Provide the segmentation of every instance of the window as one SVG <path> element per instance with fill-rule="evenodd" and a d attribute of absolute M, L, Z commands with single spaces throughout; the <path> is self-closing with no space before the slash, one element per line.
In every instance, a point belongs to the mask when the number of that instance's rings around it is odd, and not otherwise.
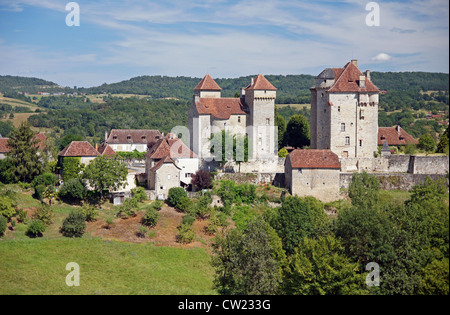
<path fill-rule="evenodd" d="M 361 147 L 363 142 L 363 140 L 360 140 L 359 143 L 360 148 Z"/>
<path fill-rule="evenodd" d="M 345 139 L 345 143 L 346 145 L 350 145 L 350 138 L 348 135 Z"/>
<path fill-rule="evenodd" d="M 302 174 L 302 169 L 298 169 L 298 173 L 301 174 Z"/>
<path fill-rule="evenodd" d="M 238 123 L 242 122 L 241 121 L 241 117 L 239 116 L 238 116 Z"/>
<path fill-rule="evenodd" d="M 344 132 L 345 130 L 345 123 L 341 123 L 341 132 Z"/>
<path fill-rule="evenodd" d="M 266 125 L 270 125 L 270 118 L 266 118 Z"/>
<path fill-rule="evenodd" d="M 364 110 L 361 110 L 360 113 L 360 120 L 364 120 Z"/>
<path fill-rule="evenodd" d="M 186 173 L 185 176 L 187 178 L 189 178 L 193 175 L 190 173 Z"/>
<path fill-rule="evenodd" d="M 340 112 L 340 106 L 338 106 L 338 112 Z"/>

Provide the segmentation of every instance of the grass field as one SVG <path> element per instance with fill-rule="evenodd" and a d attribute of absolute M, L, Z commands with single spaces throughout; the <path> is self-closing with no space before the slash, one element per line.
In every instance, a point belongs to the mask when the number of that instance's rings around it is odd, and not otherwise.
<path fill-rule="evenodd" d="M 189 249 L 166 247 L 158 247 L 151 244 L 137 244 L 125 243 L 95 239 L 71 239 L 66 238 L 53 240 L 39 239 L 30 239 L 14 241 L 0 241 L 0 294 L 4 295 L 17 294 L 23 295 L 60 294 L 103 294 L 114 295 L 118 294 L 131 295 L 144 294 L 161 295 L 189 295 L 216 294 L 212 288 L 213 270 L 209 263 L 210 257 L 205 249 L 195 248 Z M 70 287 L 66 285 L 66 277 L 71 270 L 67 271 L 65 266 L 70 262 L 76 262 L 80 268 L 80 287 Z"/>

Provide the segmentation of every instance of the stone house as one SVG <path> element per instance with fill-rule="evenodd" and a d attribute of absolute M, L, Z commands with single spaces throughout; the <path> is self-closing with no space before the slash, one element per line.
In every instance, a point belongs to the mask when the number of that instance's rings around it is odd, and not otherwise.
<path fill-rule="evenodd" d="M 183 143 L 181 139 L 177 138 L 176 135 L 169 133 L 167 136 L 159 140 L 151 146 L 146 154 L 146 163 L 147 185 L 150 190 L 165 191 L 172 187 L 177 187 L 181 186 L 187 188 L 191 187 L 191 177 L 199 170 L 199 160 L 196 154 L 190 150 L 188 146 Z M 164 185 L 156 185 L 157 180 L 156 173 L 161 174 L 166 170 L 169 170 L 170 176 L 164 179 Z M 177 177 L 172 175 L 177 172 Z M 174 165 L 163 165 L 172 163 Z M 174 170 L 178 168 L 178 172 Z M 162 180 L 160 176 L 160 181 Z"/>
<path fill-rule="evenodd" d="M 177 166 L 173 160 L 168 156 L 167 156 L 159 160 L 149 171 L 148 176 L 148 189 L 155 191 L 158 200 L 162 200 L 167 199 L 168 195 L 169 189 L 173 187 L 180 187 L 180 172 L 181 168 Z"/>
<path fill-rule="evenodd" d="M 136 150 L 140 152 L 146 152 L 149 143 L 153 143 L 162 138 L 163 136 L 158 130 L 136 129 L 112 129 L 108 137 L 105 136 L 105 143 L 109 145 L 115 152 L 132 152 Z"/>
<path fill-rule="evenodd" d="M 371 82 L 369 69 L 363 74 L 358 68 L 357 60 L 353 60 L 341 68 L 328 68 L 322 71 L 315 79 L 315 84 L 311 89 L 311 119 L 310 124 L 312 149 L 328 149 L 334 152 L 341 158 L 371 158 L 377 150 L 378 120 L 378 106 L 380 90 Z"/>
<path fill-rule="evenodd" d="M 195 88 L 193 100 L 189 112 L 188 126 L 190 137 L 190 149 L 197 154 L 201 160 L 210 160 L 214 157 L 210 151 L 211 144 L 210 140 L 212 135 L 220 133 L 224 130 L 232 134 L 245 136 L 249 136 L 249 160 L 258 160 L 277 159 L 277 129 L 274 122 L 275 109 L 276 89 L 261 73 L 253 79 L 249 85 L 241 90 L 240 98 L 221 98 L 221 87 L 207 74 Z"/>
<path fill-rule="evenodd" d="M 301 197 L 312 196 L 324 202 L 334 201 L 339 199 L 340 180 L 340 164 L 338 156 L 330 150 L 307 150 L 295 149 L 287 156 L 285 164 L 285 181 L 286 187 L 292 195 Z"/>

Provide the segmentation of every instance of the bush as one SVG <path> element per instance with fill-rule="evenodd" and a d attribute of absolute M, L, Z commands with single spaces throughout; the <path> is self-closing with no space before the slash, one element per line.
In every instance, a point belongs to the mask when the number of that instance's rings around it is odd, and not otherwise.
<path fill-rule="evenodd" d="M 195 221 L 195 217 L 194 217 L 190 215 L 184 215 L 182 219 L 182 221 L 181 225 L 185 225 L 192 226 Z"/>
<path fill-rule="evenodd" d="M 148 232 L 148 230 L 145 226 L 141 225 L 139 228 L 138 232 L 136 233 L 138 237 L 140 237 L 144 238 L 146 233 Z"/>
<path fill-rule="evenodd" d="M 15 213 L 16 211 L 14 207 L 15 205 L 15 201 L 11 198 L 7 196 L 0 196 L 0 215 L 7 218 L 8 219 L 12 217 Z"/>
<path fill-rule="evenodd" d="M 95 206 L 87 204 L 86 204 L 82 207 L 81 211 L 85 216 L 86 217 L 86 221 L 91 222 L 96 221 L 96 220 L 98 216 L 98 212 Z"/>
<path fill-rule="evenodd" d="M 44 185 L 40 184 L 34 187 L 35 191 L 33 195 L 34 198 L 40 200 L 41 202 L 44 196 L 44 192 L 46 187 Z"/>
<path fill-rule="evenodd" d="M 27 217 L 27 211 L 26 211 L 22 209 L 18 208 L 16 211 L 16 213 L 18 221 L 24 223 L 26 221 Z"/>
<path fill-rule="evenodd" d="M 154 201 L 151 205 L 151 207 L 152 207 L 157 210 L 160 211 L 158 210 L 162 210 L 161 209 L 164 204 L 162 201 L 158 200 Z"/>
<path fill-rule="evenodd" d="M 0 216 L 0 236 L 4 235 L 4 231 L 5 232 L 7 227 L 8 219 L 1 215 Z"/>
<path fill-rule="evenodd" d="M 55 174 L 49 173 L 44 173 L 40 175 L 35 177 L 30 185 L 34 188 L 39 185 L 47 186 L 51 186 L 55 185 L 58 180 L 58 178 Z"/>
<path fill-rule="evenodd" d="M 181 211 L 186 212 L 190 209 L 189 208 L 192 204 L 192 202 L 190 198 L 186 196 L 187 197 L 181 197 L 178 202 L 176 206 L 177 209 Z"/>
<path fill-rule="evenodd" d="M 153 207 L 149 207 L 146 211 L 146 212 L 142 219 L 142 224 L 148 226 L 152 227 L 156 226 L 160 216 L 159 212 Z"/>
<path fill-rule="evenodd" d="M 41 221 L 45 224 L 48 225 L 52 223 L 54 214 L 50 206 L 45 204 L 43 204 L 36 210 L 33 216 L 35 220 L 36 219 Z"/>
<path fill-rule="evenodd" d="M 129 199 L 125 199 L 125 200 L 121 206 L 119 206 L 119 210 L 117 216 L 126 219 L 124 218 L 129 218 L 130 216 L 134 216 L 136 215 L 135 210 L 138 206 L 139 205 L 137 200 L 133 198 L 127 198 Z"/>
<path fill-rule="evenodd" d="M 194 239 L 196 235 L 195 236 L 195 232 L 192 227 L 192 226 L 186 224 L 182 224 L 179 228 L 179 232 L 177 236 L 176 235 L 177 242 L 185 244 L 191 243 Z"/>
<path fill-rule="evenodd" d="M 32 237 L 41 237 L 45 231 L 46 227 L 45 223 L 42 221 L 37 219 L 33 219 L 28 226 L 26 233 L 27 236 Z"/>
<path fill-rule="evenodd" d="M 210 172 L 203 170 L 198 170 L 192 177 L 191 183 L 197 190 L 208 189 L 212 187 L 212 175 Z"/>
<path fill-rule="evenodd" d="M 167 200 L 170 206 L 172 206 L 178 208 L 178 204 L 181 198 L 183 197 L 187 197 L 187 194 L 185 190 L 181 187 L 173 187 L 169 189 L 168 199 Z"/>
<path fill-rule="evenodd" d="M 147 194 L 145 193 L 145 189 L 142 187 L 138 187 L 131 189 L 131 190 L 133 198 L 140 202 L 147 200 Z"/>
<path fill-rule="evenodd" d="M 80 179 L 76 178 L 72 178 L 65 182 L 64 183 L 59 192 L 58 195 L 61 199 L 68 201 L 78 201 L 82 200 L 87 196 L 87 192 L 88 192 L 84 184 Z"/>
<path fill-rule="evenodd" d="M 82 212 L 78 211 L 72 211 L 67 218 L 64 219 L 61 229 L 61 234 L 62 232 L 63 236 L 70 237 L 81 237 L 84 233 L 86 229 L 86 217 Z"/>

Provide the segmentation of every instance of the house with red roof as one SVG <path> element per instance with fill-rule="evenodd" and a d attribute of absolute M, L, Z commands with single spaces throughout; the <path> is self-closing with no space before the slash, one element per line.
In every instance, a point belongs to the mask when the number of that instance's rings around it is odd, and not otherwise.
<path fill-rule="evenodd" d="M 291 194 L 301 197 L 308 196 L 312 196 L 324 202 L 334 201 L 339 199 L 340 176 L 340 164 L 339 157 L 330 150 L 323 150 L 319 149 L 309 150 L 295 149 L 287 157 L 285 163 L 285 185 Z"/>
<path fill-rule="evenodd" d="M 409 134 L 403 129 L 399 125 L 392 127 L 378 127 L 378 146 L 383 146 L 386 141 L 389 146 L 404 146 L 408 144 L 417 144 L 419 141 Z"/>
<path fill-rule="evenodd" d="M 198 171 L 199 167 L 199 160 L 196 154 L 174 134 L 170 133 L 163 138 L 159 140 L 150 147 L 146 154 L 146 163 L 147 185 L 150 190 L 156 190 L 157 195 L 167 195 L 168 189 L 181 186 L 186 187 L 190 187 L 192 175 Z M 170 170 L 168 174 L 164 174 L 166 169 Z M 176 172 L 177 176 L 172 175 Z"/>
<path fill-rule="evenodd" d="M 188 123 L 190 135 L 190 148 L 202 159 L 212 158 L 213 154 L 210 150 L 210 140 L 212 135 L 219 134 L 224 131 L 237 135 L 249 135 L 249 145 L 252 149 L 248 160 L 264 160 L 276 158 L 277 149 L 275 143 L 276 127 L 274 123 L 276 93 L 277 89 L 261 74 L 252 79 L 250 84 L 241 90 L 240 98 L 226 98 L 221 96 L 221 88 L 208 73 L 194 89 L 194 96 L 190 110 Z"/>
<path fill-rule="evenodd" d="M 45 143 L 47 139 L 46 135 L 43 133 L 38 133 L 33 137 L 32 141 L 37 140 L 36 144 L 35 144 L 38 149 L 38 155 L 40 155 L 43 151 L 47 149 L 46 143 Z M 4 159 L 10 151 L 10 147 L 8 146 L 8 142 L 9 138 L 0 138 L 0 159 Z"/>

